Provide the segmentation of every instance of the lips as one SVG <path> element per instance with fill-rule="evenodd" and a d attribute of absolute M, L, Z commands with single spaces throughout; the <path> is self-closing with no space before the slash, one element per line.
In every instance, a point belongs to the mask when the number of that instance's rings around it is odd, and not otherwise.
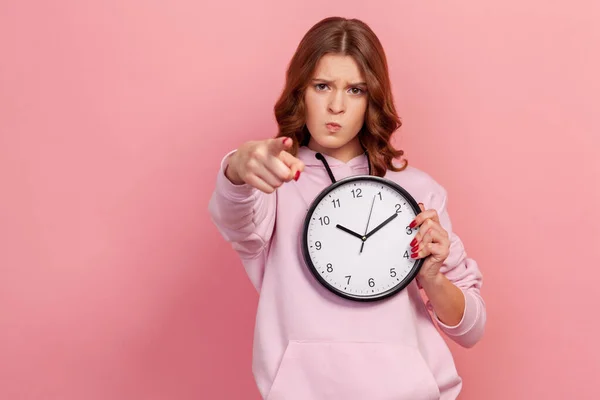
<path fill-rule="evenodd" d="M 336 132 L 340 130 L 341 129 L 341 125 L 336 123 L 331 122 L 326 124 L 327 129 L 331 132 Z"/>

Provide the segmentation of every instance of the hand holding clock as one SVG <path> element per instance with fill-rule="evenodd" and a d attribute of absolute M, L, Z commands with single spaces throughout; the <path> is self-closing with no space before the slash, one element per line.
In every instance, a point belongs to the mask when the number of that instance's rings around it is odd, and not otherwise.
<path fill-rule="evenodd" d="M 449 236 L 446 230 L 441 226 L 438 215 L 435 209 L 425 210 L 423 204 L 419 203 L 421 211 L 409 226 L 410 228 L 421 227 L 411 243 L 412 258 L 425 258 L 419 273 L 420 280 L 432 280 L 438 277 L 441 266 L 449 254 L 450 244 Z"/>
<path fill-rule="evenodd" d="M 434 210 L 425 210 L 423 205 L 419 203 L 421 211 L 409 227 L 421 226 L 412 243 L 413 258 L 425 258 L 418 274 L 418 280 L 425 291 L 437 318 L 444 323 L 451 326 L 457 325 L 463 318 L 465 307 L 465 297 L 462 291 L 440 272 L 440 267 L 449 255 L 450 243 L 448 232 L 443 229 L 440 223 L 438 213 Z"/>

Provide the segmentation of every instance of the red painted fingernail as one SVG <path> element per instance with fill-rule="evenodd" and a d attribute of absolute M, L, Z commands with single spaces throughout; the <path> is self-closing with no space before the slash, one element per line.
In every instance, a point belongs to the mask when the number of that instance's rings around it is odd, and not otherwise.
<path fill-rule="evenodd" d="M 412 254 L 411 253 L 411 258 L 417 258 L 418 256 L 418 254 L 416 253 Z"/>
<path fill-rule="evenodd" d="M 411 250 L 412 253 L 417 253 L 419 248 L 418 244 L 417 246 L 412 247 Z"/>
<path fill-rule="evenodd" d="M 297 171 L 295 175 L 294 180 L 296 181 L 298 180 L 300 175 L 300 171 Z"/>
<path fill-rule="evenodd" d="M 410 223 L 409 228 L 414 228 L 416 225 L 416 220 L 414 220 Z"/>
<path fill-rule="evenodd" d="M 283 142 L 285 144 L 283 145 L 288 145 L 289 143 L 292 139 L 288 137 L 286 138 L 285 138 Z"/>
<path fill-rule="evenodd" d="M 411 241 L 410 246 L 413 247 L 417 244 L 417 239 L 415 238 Z"/>

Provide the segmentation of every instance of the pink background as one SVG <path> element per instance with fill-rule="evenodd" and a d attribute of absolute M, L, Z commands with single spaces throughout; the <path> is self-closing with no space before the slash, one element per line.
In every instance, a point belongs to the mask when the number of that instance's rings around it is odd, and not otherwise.
<path fill-rule="evenodd" d="M 412 164 L 426 170 L 448 189 L 453 225 L 484 272 L 489 327 L 482 342 L 469 351 L 450 344 L 465 382 L 462 399 L 596 399 L 600 361 L 598 317 L 600 166 L 599 156 L 600 8 L 598 1 L 550 1 L 534 0 L 431 2 L 300 1 L 225 2 L 89 1 L 2 1 L 0 10 L 0 398 L 48 400 L 258 399 L 250 368 L 254 313 L 258 298 L 231 248 L 222 240 L 208 218 L 207 204 L 221 156 L 245 140 L 272 137 L 276 131 L 271 109 L 282 87 L 285 67 L 303 33 L 316 21 L 327 15 L 357 16 L 370 24 L 382 40 L 388 54 L 397 105 L 404 122 L 399 142 Z"/>

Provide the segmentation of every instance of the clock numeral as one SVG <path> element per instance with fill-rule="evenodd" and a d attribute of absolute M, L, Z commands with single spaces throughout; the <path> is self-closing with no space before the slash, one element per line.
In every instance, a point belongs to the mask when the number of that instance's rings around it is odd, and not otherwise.
<path fill-rule="evenodd" d="M 320 241 L 316 241 L 315 244 L 315 246 L 317 250 L 321 250 L 322 246 Z"/>
<path fill-rule="evenodd" d="M 340 200 L 339 199 L 335 199 L 333 200 L 332 201 L 332 202 L 334 206 L 334 208 L 341 207 L 340 202 Z"/>
<path fill-rule="evenodd" d="M 382 193 L 380 192 L 378 192 L 378 194 L 380 198 L 381 201 L 382 199 Z"/>
<path fill-rule="evenodd" d="M 374 279 L 372 278 L 370 278 L 368 282 L 368 284 L 370 287 L 374 287 L 375 285 Z"/>
<path fill-rule="evenodd" d="M 404 256 L 403 257 L 407 259 L 409 258 L 409 254 L 408 251 L 405 251 Z"/>
<path fill-rule="evenodd" d="M 321 224 L 321 226 L 325 225 L 329 225 L 330 223 L 330 218 L 327 216 L 323 217 L 320 217 L 319 220 Z"/>
<path fill-rule="evenodd" d="M 400 213 L 401 212 L 400 207 L 401 209 L 401 205 L 399 204 L 397 204 L 395 205 L 396 209 L 396 213 Z"/>
<path fill-rule="evenodd" d="M 396 277 L 397 274 L 396 273 L 395 268 L 391 268 L 390 271 L 390 276 L 392 277 Z"/>
<path fill-rule="evenodd" d="M 331 263 L 328 263 L 327 266 L 327 270 L 329 273 L 333 272 L 333 268 Z"/>
<path fill-rule="evenodd" d="M 347 277 L 347 284 L 351 283 L 350 282 L 351 276 L 349 275 L 350 276 L 345 276 L 346 279 Z"/>
<path fill-rule="evenodd" d="M 359 188 L 355 189 L 357 190 L 351 190 L 352 193 L 354 198 L 364 197 L 362 195 L 362 190 Z"/>
<path fill-rule="evenodd" d="M 409 227 L 411 226 L 406 226 L 406 234 L 408 235 L 412 234 L 413 230 L 413 229 Z"/>

